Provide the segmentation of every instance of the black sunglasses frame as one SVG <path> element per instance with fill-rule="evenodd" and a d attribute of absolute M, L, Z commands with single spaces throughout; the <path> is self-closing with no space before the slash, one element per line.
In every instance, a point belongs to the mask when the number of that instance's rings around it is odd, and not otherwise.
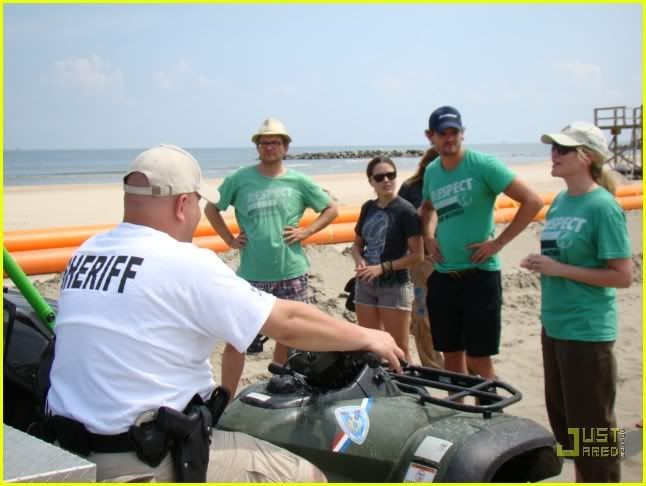
<path fill-rule="evenodd" d="M 280 141 L 261 141 L 257 143 L 258 146 L 263 148 L 272 147 L 277 147 L 284 146 L 284 142 Z"/>
<path fill-rule="evenodd" d="M 392 171 L 390 172 L 382 173 L 371 176 L 371 177 L 375 182 L 379 183 L 383 182 L 385 178 L 389 178 L 387 179 L 391 181 L 397 178 L 397 171 Z"/>
<path fill-rule="evenodd" d="M 571 147 L 573 146 L 563 146 L 556 143 L 552 143 L 551 151 L 558 153 L 560 155 L 565 155 L 573 151 L 576 151 L 578 147 L 577 146 Z"/>

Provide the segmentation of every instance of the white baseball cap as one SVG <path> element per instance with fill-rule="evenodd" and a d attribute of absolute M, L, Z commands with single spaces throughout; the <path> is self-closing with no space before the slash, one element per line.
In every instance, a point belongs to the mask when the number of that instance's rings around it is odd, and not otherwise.
<path fill-rule="evenodd" d="M 254 144 L 257 144 L 257 141 L 260 136 L 269 135 L 276 135 L 284 137 L 287 141 L 287 143 L 291 143 L 292 140 L 287 131 L 284 125 L 280 120 L 273 118 L 266 119 L 258 130 L 258 132 L 253 135 L 251 139 Z"/>
<path fill-rule="evenodd" d="M 219 197 L 218 189 L 207 187 L 202 177 L 201 171 L 197 161 L 192 155 L 179 147 L 172 145 L 161 144 L 139 154 L 132 162 L 130 167 L 124 178 L 124 191 L 131 194 L 142 195 L 150 195 L 158 197 L 169 196 L 195 192 L 212 204 L 218 203 Z M 143 187 L 125 184 L 126 177 L 135 172 L 143 173 L 148 178 L 149 186 Z"/>
<path fill-rule="evenodd" d="M 593 124 L 588 122 L 573 122 L 567 126 L 558 134 L 543 134 L 540 140 L 544 143 L 549 144 L 555 143 L 562 146 L 569 147 L 574 147 L 583 146 L 599 154 L 605 159 L 610 155 L 606 140 L 600 128 Z"/>

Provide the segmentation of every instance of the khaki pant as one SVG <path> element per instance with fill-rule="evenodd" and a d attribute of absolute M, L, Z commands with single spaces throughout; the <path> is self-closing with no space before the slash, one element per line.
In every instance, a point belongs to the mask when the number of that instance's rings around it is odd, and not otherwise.
<path fill-rule="evenodd" d="M 427 280 L 433 270 L 433 263 L 425 259 L 423 262 L 411 268 L 410 273 L 414 288 L 414 295 L 413 308 L 411 314 L 411 333 L 415 340 L 416 346 L 421 363 L 424 366 L 441 369 L 445 368 L 442 354 L 434 349 L 431 333 L 430 323 L 426 306 Z"/>
<path fill-rule="evenodd" d="M 545 398 L 549 421 L 557 441 L 567 450 L 573 450 L 576 445 L 580 447 L 578 457 L 573 458 L 583 482 L 619 482 L 621 478 L 620 449 L 614 406 L 616 394 L 617 376 L 617 365 L 612 349 L 615 342 L 587 342 L 555 339 L 548 336 L 543 328 L 541 336 L 544 374 Z M 606 455 L 583 452 L 585 435 L 589 440 L 600 427 L 608 436 L 597 442 L 592 441 L 589 450 L 605 448 Z M 578 429 L 581 444 L 573 444 L 573 436 L 569 433 L 568 428 Z M 616 429 L 613 434 L 609 429 Z"/>
<path fill-rule="evenodd" d="M 324 475 L 312 464 L 284 449 L 242 433 L 214 430 L 213 434 L 206 482 L 283 482 L 288 483 L 325 481 Z M 126 453 L 92 453 L 88 459 L 97 464 L 97 482 L 175 482 L 175 475 L 171 457 L 169 453 L 157 468 L 152 468 L 138 459 L 134 452 Z"/>

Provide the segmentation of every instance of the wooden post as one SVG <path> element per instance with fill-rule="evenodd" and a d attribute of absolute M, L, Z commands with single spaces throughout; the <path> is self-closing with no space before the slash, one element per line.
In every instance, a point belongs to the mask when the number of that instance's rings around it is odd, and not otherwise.
<path fill-rule="evenodd" d="M 627 118 L 625 106 L 594 108 L 594 122 L 601 130 L 609 130 L 611 136 L 609 146 L 612 155 L 607 162 L 612 168 L 619 171 L 632 178 L 642 178 L 643 147 L 642 136 L 642 106 L 632 109 Z M 624 129 L 630 130 L 630 142 L 626 145 L 620 145 L 619 136 Z"/>

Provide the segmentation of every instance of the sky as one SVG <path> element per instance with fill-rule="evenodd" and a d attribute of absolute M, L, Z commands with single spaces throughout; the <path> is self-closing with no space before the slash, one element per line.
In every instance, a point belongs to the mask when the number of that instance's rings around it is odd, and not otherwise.
<path fill-rule="evenodd" d="M 5 4 L 3 20 L 3 140 L 5 149 L 141 148 L 164 142 L 187 147 L 246 147 L 265 117 L 281 118 L 293 138 L 293 146 L 424 145 L 429 113 L 441 105 L 453 105 L 462 112 L 466 143 L 538 143 L 541 133 L 557 131 L 573 120 L 593 121 L 593 108 L 611 106 L 637 107 L 642 103 L 643 21 L 642 4 L 505 4 L 499 5 L 447 4 L 316 4 L 229 5 L 211 4 L 69 5 Z"/>

